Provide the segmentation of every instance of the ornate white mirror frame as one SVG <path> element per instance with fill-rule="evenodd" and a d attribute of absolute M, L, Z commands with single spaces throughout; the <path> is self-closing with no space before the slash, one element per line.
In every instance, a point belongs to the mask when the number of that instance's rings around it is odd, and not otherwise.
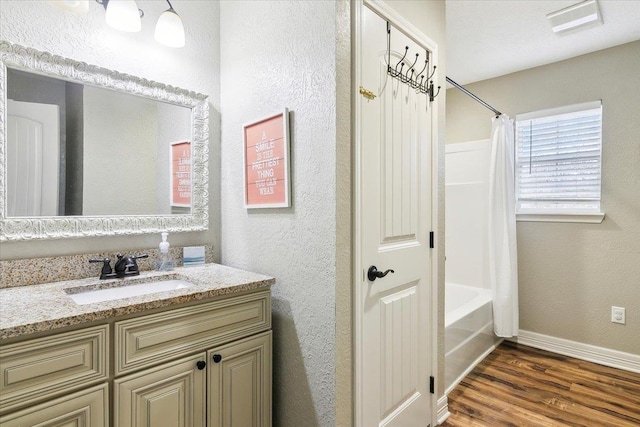
<path fill-rule="evenodd" d="M 209 179 L 208 162 L 209 115 L 208 97 L 205 95 L 84 63 L 0 40 L 0 241 L 13 241 L 141 234 L 165 231 L 176 232 L 203 231 L 208 229 L 208 183 Z M 140 96 L 190 108 L 192 112 L 191 171 L 191 214 L 169 215 L 78 216 L 42 217 L 7 217 L 7 67 Z"/>

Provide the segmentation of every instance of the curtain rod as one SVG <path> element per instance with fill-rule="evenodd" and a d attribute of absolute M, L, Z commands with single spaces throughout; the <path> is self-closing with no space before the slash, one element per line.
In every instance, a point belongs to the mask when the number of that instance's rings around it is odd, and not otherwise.
<path fill-rule="evenodd" d="M 446 81 L 472 98 L 487 108 L 493 111 L 497 116 L 502 115 L 502 113 L 494 108 L 490 105 L 468 90 L 459 84 L 448 77 L 446 77 Z"/>

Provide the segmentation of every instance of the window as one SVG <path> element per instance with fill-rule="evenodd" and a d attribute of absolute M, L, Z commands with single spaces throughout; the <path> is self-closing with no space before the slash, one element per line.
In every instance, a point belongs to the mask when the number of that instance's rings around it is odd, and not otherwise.
<path fill-rule="evenodd" d="M 601 100 L 551 109 L 516 115 L 516 211 L 519 220 L 589 222 L 601 222 L 604 215 L 600 213 L 601 177 L 602 111 Z"/>

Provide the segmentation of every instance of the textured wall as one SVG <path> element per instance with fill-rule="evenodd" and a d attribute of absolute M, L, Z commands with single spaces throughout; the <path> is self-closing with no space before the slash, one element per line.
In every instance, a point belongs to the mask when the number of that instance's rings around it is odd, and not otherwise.
<path fill-rule="evenodd" d="M 631 43 L 548 65 L 469 85 L 468 89 L 499 110 L 512 116 L 518 113 L 601 99 L 603 104 L 603 141 L 602 210 L 607 214 L 602 224 L 584 224 L 521 222 L 517 223 L 520 297 L 520 329 L 621 351 L 640 354 L 640 185 L 640 122 L 637 115 L 640 110 L 640 41 Z M 448 91 L 447 126 L 448 143 L 488 138 L 491 127 L 491 113 L 454 88 Z M 610 309 L 612 305 L 627 307 L 626 325 L 610 323 Z"/>
<path fill-rule="evenodd" d="M 222 2 L 220 7 L 222 132 L 222 174 L 221 178 L 222 218 L 222 260 L 225 264 L 274 276 L 278 282 L 273 288 L 274 364 L 273 398 L 275 426 L 333 426 L 335 422 L 335 374 L 336 214 L 336 94 L 335 34 L 336 6 L 333 1 L 291 1 L 274 2 L 258 1 Z M 291 164 L 292 208 L 247 210 L 243 206 L 243 178 L 242 125 L 281 110 L 286 106 L 291 110 Z"/>
<path fill-rule="evenodd" d="M 219 259 L 219 101 L 219 35 L 217 31 L 219 16 L 219 2 L 212 1 L 181 0 L 174 6 L 184 21 L 186 33 L 186 47 L 179 49 L 168 48 L 153 41 L 154 22 L 167 7 L 165 2 L 146 0 L 138 0 L 137 4 L 145 11 L 141 33 L 125 33 L 114 30 L 105 24 L 103 7 L 91 0 L 87 14 L 79 15 L 62 9 L 45 1 L 11 0 L 1 0 L 0 5 L 0 38 L 15 43 L 134 75 L 207 94 L 210 98 L 210 222 L 208 233 L 173 233 L 171 244 L 183 246 L 214 243 L 215 259 Z M 72 239 L 53 241 L 3 243 L 0 253 L 2 259 L 27 258 L 93 252 L 130 250 L 157 247 L 159 235 Z"/>

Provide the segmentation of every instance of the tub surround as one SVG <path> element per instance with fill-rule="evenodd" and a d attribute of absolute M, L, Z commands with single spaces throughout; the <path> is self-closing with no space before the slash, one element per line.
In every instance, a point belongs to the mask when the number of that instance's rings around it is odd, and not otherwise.
<path fill-rule="evenodd" d="M 170 272 L 159 272 L 153 271 L 143 272 L 138 276 L 122 279 L 100 280 L 96 277 L 26 286 L 16 286 L 0 290 L 0 340 L 45 331 L 116 317 L 223 295 L 229 295 L 272 286 L 275 282 L 274 278 L 217 264 L 207 264 L 197 267 L 179 267 Z M 183 279 L 192 283 L 193 287 L 85 305 L 77 305 L 68 295 L 68 289 L 83 287 L 98 289 L 161 280 Z"/>

